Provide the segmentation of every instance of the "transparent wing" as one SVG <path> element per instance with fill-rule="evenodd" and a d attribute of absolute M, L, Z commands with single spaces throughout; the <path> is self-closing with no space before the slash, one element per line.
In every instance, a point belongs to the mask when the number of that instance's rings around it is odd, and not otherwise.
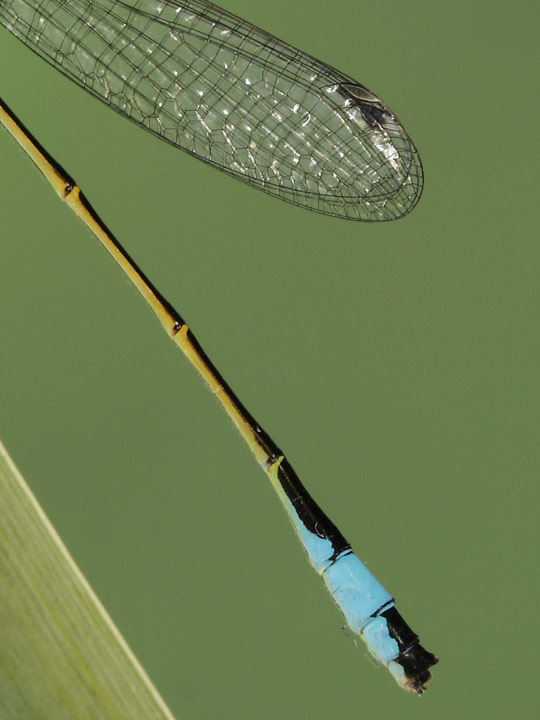
<path fill-rule="evenodd" d="M 396 219 L 411 211 L 421 195 L 423 180 L 422 167 L 416 148 L 394 114 L 372 93 L 351 78 L 218 7 L 202 0 L 173 3 L 165 0 L 139 0 L 130 3 L 101 0 L 91 2 L 79 0 L 30 2 L 24 0 L 0 1 L 0 23 L 44 59 L 105 103 L 157 136 L 242 181 L 279 198 L 316 211 L 353 220 L 380 221 Z"/>

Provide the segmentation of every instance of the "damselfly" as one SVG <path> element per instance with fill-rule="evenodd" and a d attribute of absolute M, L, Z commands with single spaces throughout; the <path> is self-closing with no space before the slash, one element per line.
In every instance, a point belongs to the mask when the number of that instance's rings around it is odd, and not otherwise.
<path fill-rule="evenodd" d="M 400 218 L 418 202 L 422 187 L 422 169 L 416 149 L 393 113 L 371 92 L 347 76 L 211 4 L 197 0 L 177 5 L 166 1 L 140 0 L 132 4 L 108 1 L 29 2 L 14 0 L 0 3 L 0 23 L 50 63 L 119 112 L 151 132 L 233 176 L 268 193 L 313 210 L 350 219 L 374 221 Z M 138 268 L 79 191 L 78 187 L 2 103 L 0 117 L 4 126 L 32 158 L 61 198 L 79 215 L 136 286 L 168 332 L 215 394 L 271 481 L 315 570 L 319 573 L 351 629 L 362 636 L 374 656 L 387 666 L 401 687 L 423 693 L 436 657 L 421 646 L 419 640 L 398 612 L 393 599 L 355 555 L 346 539 L 310 496 L 280 449 L 247 411 L 200 346 L 185 322 Z"/>

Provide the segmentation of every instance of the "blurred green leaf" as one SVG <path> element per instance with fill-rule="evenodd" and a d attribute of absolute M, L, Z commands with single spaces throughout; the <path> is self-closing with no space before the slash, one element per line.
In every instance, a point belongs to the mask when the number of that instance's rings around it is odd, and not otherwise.
<path fill-rule="evenodd" d="M 63 719 L 103 718 L 156 719 L 173 717 L 76 565 L 4 448 L 0 442 L 0 625 L 2 629 L 0 648 L 0 713 L 3 720 L 32 718 Z"/>

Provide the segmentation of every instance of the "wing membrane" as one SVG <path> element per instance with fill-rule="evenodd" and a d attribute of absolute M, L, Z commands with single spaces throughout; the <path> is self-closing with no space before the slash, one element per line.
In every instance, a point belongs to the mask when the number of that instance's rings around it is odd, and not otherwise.
<path fill-rule="evenodd" d="M 272 195 L 319 212 L 355 220 L 379 221 L 396 219 L 411 211 L 421 195 L 423 181 L 422 166 L 416 148 L 394 114 L 374 95 L 351 78 L 211 3 L 197 0 L 176 3 L 154 0 L 139 0 L 131 3 L 102 0 L 91 2 L 79 0 L 30 2 L 14 0 L 0 3 L 0 23 L 44 59 L 105 103 L 152 133 L 234 177 Z"/>

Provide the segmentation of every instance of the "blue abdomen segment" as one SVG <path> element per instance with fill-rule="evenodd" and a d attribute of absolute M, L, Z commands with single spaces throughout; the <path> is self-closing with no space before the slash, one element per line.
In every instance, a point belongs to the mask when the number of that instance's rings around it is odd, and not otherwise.
<path fill-rule="evenodd" d="M 384 613 L 396 607 L 393 598 L 354 553 L 350 552 L 337 558 L 322 574 L 323 580 L 333 599 L 343 614 L 350 629 L 362 637 L 372 655 L 379 661 L 388 666 L 399 685 L 406 686 L 407 680 L 403 667 L 397 662 L 401 651 L 398 640 L 393 635 Z"/>
<path fill-rule="evenodd" d="M 351 630 L 356 633 L 361 634 L 368 623 L 376 617 L 382 610 L 394 605 L 393 599 L 390 595 L 354 553 L 350 552 L 339 557 L 323 571 L 322 576 L 325 584 L 334 600 L 342 612 Z"/>
<path fill-rule="evenodd" d="M 266 468 L 268 475 L 282 502 L 313 567 L 319 574 L 351 630 L 362 637 L 371 653 L 378 661 L 384 664 L 401 687 L 422 694 L 431 678 L 430 667 L 438 662 L 437 657 L 423 648 L 418 637 L 398 612 L 393 598 L 353 552 L 350 545 L 338 529 L 307 492 L 287 460 L 276 452 Z"/>

